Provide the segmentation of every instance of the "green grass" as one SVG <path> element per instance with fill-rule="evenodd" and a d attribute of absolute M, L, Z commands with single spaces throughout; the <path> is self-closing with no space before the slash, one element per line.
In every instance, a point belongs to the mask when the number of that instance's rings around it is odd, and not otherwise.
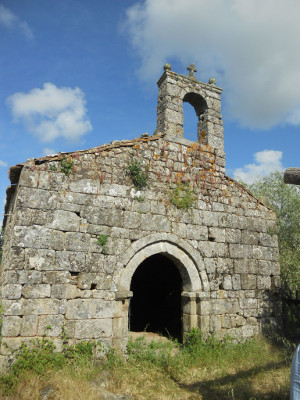
<path fill-rule="evenodd" d="M 49 383 L 55 388 L 55 394 L 53 399 L 76 400 L 98 399 L 104 386 L 100 383 L 104 373 L 108 376 L 106 389 L 114 393 L 130 394 L 132 399 L 213 400 L 288 400 L 290 365 L 294 346 L 285 339 L 276 341 L 260 337 L 254 338 L 242 344 L 236 344 L 228 337 L 222 342 L 213 337 L 204 339 L 198 330 L 193 330 L 184 345 L 171 341 L 145 343 L 144 339 L 129 340 L 126 359 L 111 348 L 102 359 L 93 364 L 95 344 L 86 342 L 66 349 L 63 353 L 56 353 L 50 341 L 37 342 L 31 350 L 24 344 L 16 354 L 17 358 L 11 369 L 10 374 L 1 378 L 3 399 L 10 400 L 40 399 L 40 391 Z M 69 388 L 76 387 L 76 391 Z"/>

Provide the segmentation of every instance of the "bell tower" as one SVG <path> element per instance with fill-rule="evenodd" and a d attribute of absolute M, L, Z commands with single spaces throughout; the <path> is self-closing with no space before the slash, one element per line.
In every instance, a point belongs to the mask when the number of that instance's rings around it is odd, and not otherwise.
<path fill-rule="evenodd" d="M 183 121 L 183 102 L 187 102 L 192 105 L 196 113 L 198 119 L 197 128 L 197 142 L 210 147 L 215 152 L 220 166 L 225 166 L 223 123 L 221 112 L 221 97 L 222 89 L 215 85 L 216 81 L 213 77 L 206 83 L 198 81 L 194 74 L 197 70 L 193 63 L 187 68 L 190 75 L 186 76 L 172 72 L 170 64 L 164 64 L 164 72 L 158 81 L 159 90 L 157 112 L 157 132 L 162 132 L 172 136 L 184 138 Z"/>

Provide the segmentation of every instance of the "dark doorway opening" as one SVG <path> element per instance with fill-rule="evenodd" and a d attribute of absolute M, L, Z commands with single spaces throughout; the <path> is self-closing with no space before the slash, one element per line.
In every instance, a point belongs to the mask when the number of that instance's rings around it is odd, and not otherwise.
<path fill-rule="evenodd" d="M 181 341 L 181 302 L 182 280 L 180 273 L 174 263 L 168 258 L 160 254 L 156 254 L 143 261 L 136 270 L 132 278 L 130 290 L 134 293 L 130 303 L 129 318 L 130 323 L 129 327 L 131 331 L 141 331 L 154 332 L 168 337 L 170 336 Z"/>

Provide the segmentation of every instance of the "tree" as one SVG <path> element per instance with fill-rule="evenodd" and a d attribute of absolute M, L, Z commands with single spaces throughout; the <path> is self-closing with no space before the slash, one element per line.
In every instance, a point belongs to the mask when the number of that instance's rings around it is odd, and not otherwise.
<path fill-rule="evenodd" d="M 280 257 L 281 273 L 282 281 L 285 286 L 293 290 L 300 285 L 300 191 L 299 187 L 285 184 L 283 180 L 283 173 L 279 172 L 274 172 L 268 176 L 260 178 L 259 180 L 247 186 L 254 195 L 266 205 L 273 209 L 277 216 L 278 236 Z"/>

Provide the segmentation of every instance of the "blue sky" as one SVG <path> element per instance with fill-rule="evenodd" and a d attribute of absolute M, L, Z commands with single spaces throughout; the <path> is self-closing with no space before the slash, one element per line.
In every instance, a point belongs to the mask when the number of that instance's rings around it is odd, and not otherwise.
<path fill-rule="evenodd" d="M 109 0 L 0 0 L 0 175 L 0 199 L 2 204 L 9 183 L 6 172 L 9 167 L 30 158 L 56 152 L 90 148 L 119 139 L 131 139 L 145 132 L 152 134 L 156 127 L 157 81 L 163 71 L 163 63 L 170 62 L 174 72 L 189 74 L 185 67 L 192 62 L 196 63 L 198 80 L 207 82 L 210 77 L 216 77 L 218 86 L 223 88 L 222 103 L 228 175 L 250 182 L 257 176 L 267 174 L 273 170 L 299 166 L 300 124 L 300 27 L 298 21 L 300 13 L 300 2 L 296 0 Z M 196 120 L 189 109 L 185 109 L 185 130 L 187 138 L 195 140 Z"/>

